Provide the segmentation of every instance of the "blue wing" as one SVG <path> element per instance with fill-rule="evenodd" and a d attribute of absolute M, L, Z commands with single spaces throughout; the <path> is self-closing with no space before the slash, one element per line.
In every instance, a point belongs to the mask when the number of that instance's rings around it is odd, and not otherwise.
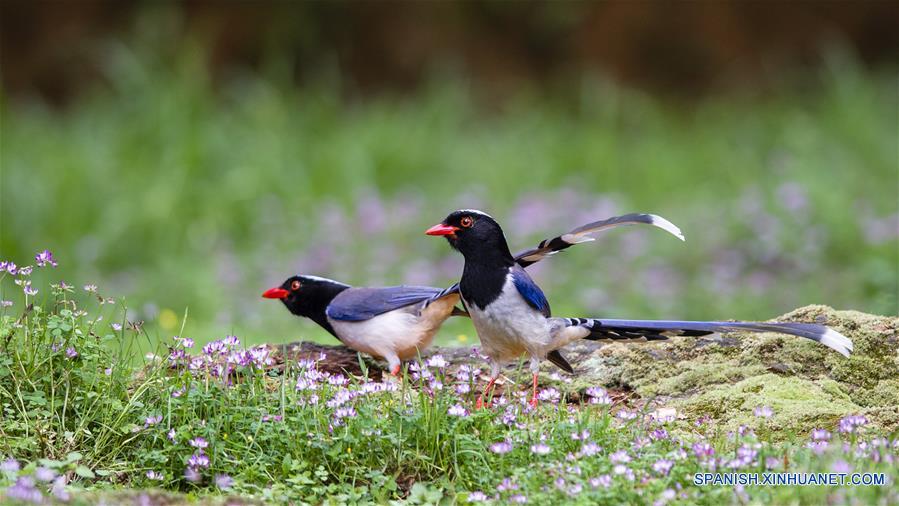
<path fill-rule="evenodd" d="M 524 270 L 521 266 L 515 265 L 511 270 L 513 282 L 518 291 L 531 307 L 541 312 L 545 317 L 549 317 L 551 314 L 550 306 L 543 292 Z"/>
<path fill-rule="evenodd" d="M 343 291 L 335 297 L 326 309 L 326 315 L 333 320 L 344 321 L 364 321 L 384 313 L 428 300 L 441 292 L 440 288 L 421 286 L 402 286 L 376 288 L 350 288 Z"/>

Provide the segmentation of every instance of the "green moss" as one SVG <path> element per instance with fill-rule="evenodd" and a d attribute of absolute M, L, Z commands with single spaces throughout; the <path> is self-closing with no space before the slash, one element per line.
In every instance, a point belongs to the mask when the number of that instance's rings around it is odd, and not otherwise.
<path fill-rule="evenodd" d="M 886 379 L 878 382 L 874 387 L 870 388 L 857 389 L 852 396 L 853 400 L 861 406 L 874 408 L 881 407 L 899 406 L 899 379 Z"/>
<path fill-rule="evenodd" d="M 770 374 L 764 374 L 746 379 L 731 385 L 721 385 L 713 387 L 698 396 L 677 401 L 676 406 L 684 413 L 692 417 L 710 416 L 726 430 L 736 430 L 741 424 L 759 431 L 788 434 L 792 432 L 805 433 L 816 427 L 832 427 L 844 416 L 863 411 L 860 407 L 849 400 L 834 382 L 826 380 L 816 381 L 793 377 L 787 377 Z M 757 406 L 770 406 L 775 414 L 770 418 L 758 418 L 752 413 Z"/>
<path fill-rule="evenodd" d="M 765 368 L 758 365 L 742 366 L 733 361 L 707 363 L 689 362 L 677 364 L 672 370 L 675 374 L 657 381 L 641 382 L 637 392 L 644 396 L 663 395 L 672 396 L 682 394 L 711 385 L 725 383 L 732 383 L 750 377 L 765 373 Z"/>

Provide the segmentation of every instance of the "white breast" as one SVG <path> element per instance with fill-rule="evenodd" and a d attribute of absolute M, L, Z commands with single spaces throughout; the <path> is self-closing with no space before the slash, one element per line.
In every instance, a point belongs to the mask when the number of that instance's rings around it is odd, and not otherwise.
<path fill-rule="evenodd" d="M 526 354 L 540 357 L 544 356 L 550 343 L 550 327 L 548 321 L 541 313 L 530 306 L 518 291 L 509 275 L 503 288 L 502 294 L 486 308 L 482 310 L 472 304 L 465 303 L 482 344 L 482 351 L 493 360 L 502 363 L 512 361 Z"/>
<path fill-rule="evenodd" d="M 432 302 L 426 309 L 422 310 L 420 303 L 384 313 L 364 321 L 339 321 L 328 318 L 330 324 L 348 347 L 375 357 L 387 359 L 392 365 L 400 360 L 407 360 L 413 358 L 430 345 L 436 332 L 440 326 L 450 315 L 455 304 L 459 299 L 458 294 L 452 294 Z"/>

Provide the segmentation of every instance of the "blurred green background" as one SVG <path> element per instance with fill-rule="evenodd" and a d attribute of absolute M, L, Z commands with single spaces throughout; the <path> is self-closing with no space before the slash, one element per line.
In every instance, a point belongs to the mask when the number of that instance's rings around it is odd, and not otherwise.
<path fill-rule="evenodd" d="M 152 336 L 178 334 L 185 308 L 190 310 L 184 333 L 202 342 L 232 333 L 250 342 L 334 339 L 259 294 L 294 273 L 316 274 L 358 285 L 453 283 L 461 271 L 462 258 L 422 231 L 456 208 L 473 207 L 490 212 L 503 224 L 514 250 L 583 223 L 627 212 L 656 212 L 682 227 L 687 243 L 643 226 L 616 230 L 531 268 L 558 315 L 650 318 L 767 319 L 812 302 L 890 315 L 899 312 L 899 137 L 895 33 L 878 28 L 895 9 L 889 3 L 833 4 L 817 12 L 790 4 L 742 21 L 738 7 L 701 2 L 674 13 L 662 3 L 621 4 L 369 3 L 313 4 L 97 3 L 4 2 L 0 150 L 0 257 L 25 265 L 44 247 L 53 251 L 61 265 L 39 277 L 80 286 L 96 282 L 104 295 L 125 299 L 131 320 L 143 320 Z M 456 321 L 439 334 L 442 343 L 476 342 L 468 322 Z M 7 279 L 0 288 L 2 298 L 21 302 L 21 290 Z"/>

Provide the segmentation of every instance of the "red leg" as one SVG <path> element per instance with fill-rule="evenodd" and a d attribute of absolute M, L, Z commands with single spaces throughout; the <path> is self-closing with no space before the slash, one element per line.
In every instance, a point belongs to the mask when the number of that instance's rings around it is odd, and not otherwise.
<path fill-rule="evenodd" d="M 402 367 L 399 363 L 391 368 L 390 373 L 393 376 L 398 376 Z"/>
<path fill-rule="evenodd" d="M 485 399 L 489 391 L 493 386 L 497 378 L 491 378 L 487 384 L 484 390 L 477 400 L 476 405 L 476 409 L 481 409 L 485 407 Z"/>
<path fill-rule="evenodd" d="M 538 374 L 536 373 L 533 374 L 533 379 L 532 396 L 530 400 L 530 405 L 536 409 L 538 402 L 537 396 Z"/>

